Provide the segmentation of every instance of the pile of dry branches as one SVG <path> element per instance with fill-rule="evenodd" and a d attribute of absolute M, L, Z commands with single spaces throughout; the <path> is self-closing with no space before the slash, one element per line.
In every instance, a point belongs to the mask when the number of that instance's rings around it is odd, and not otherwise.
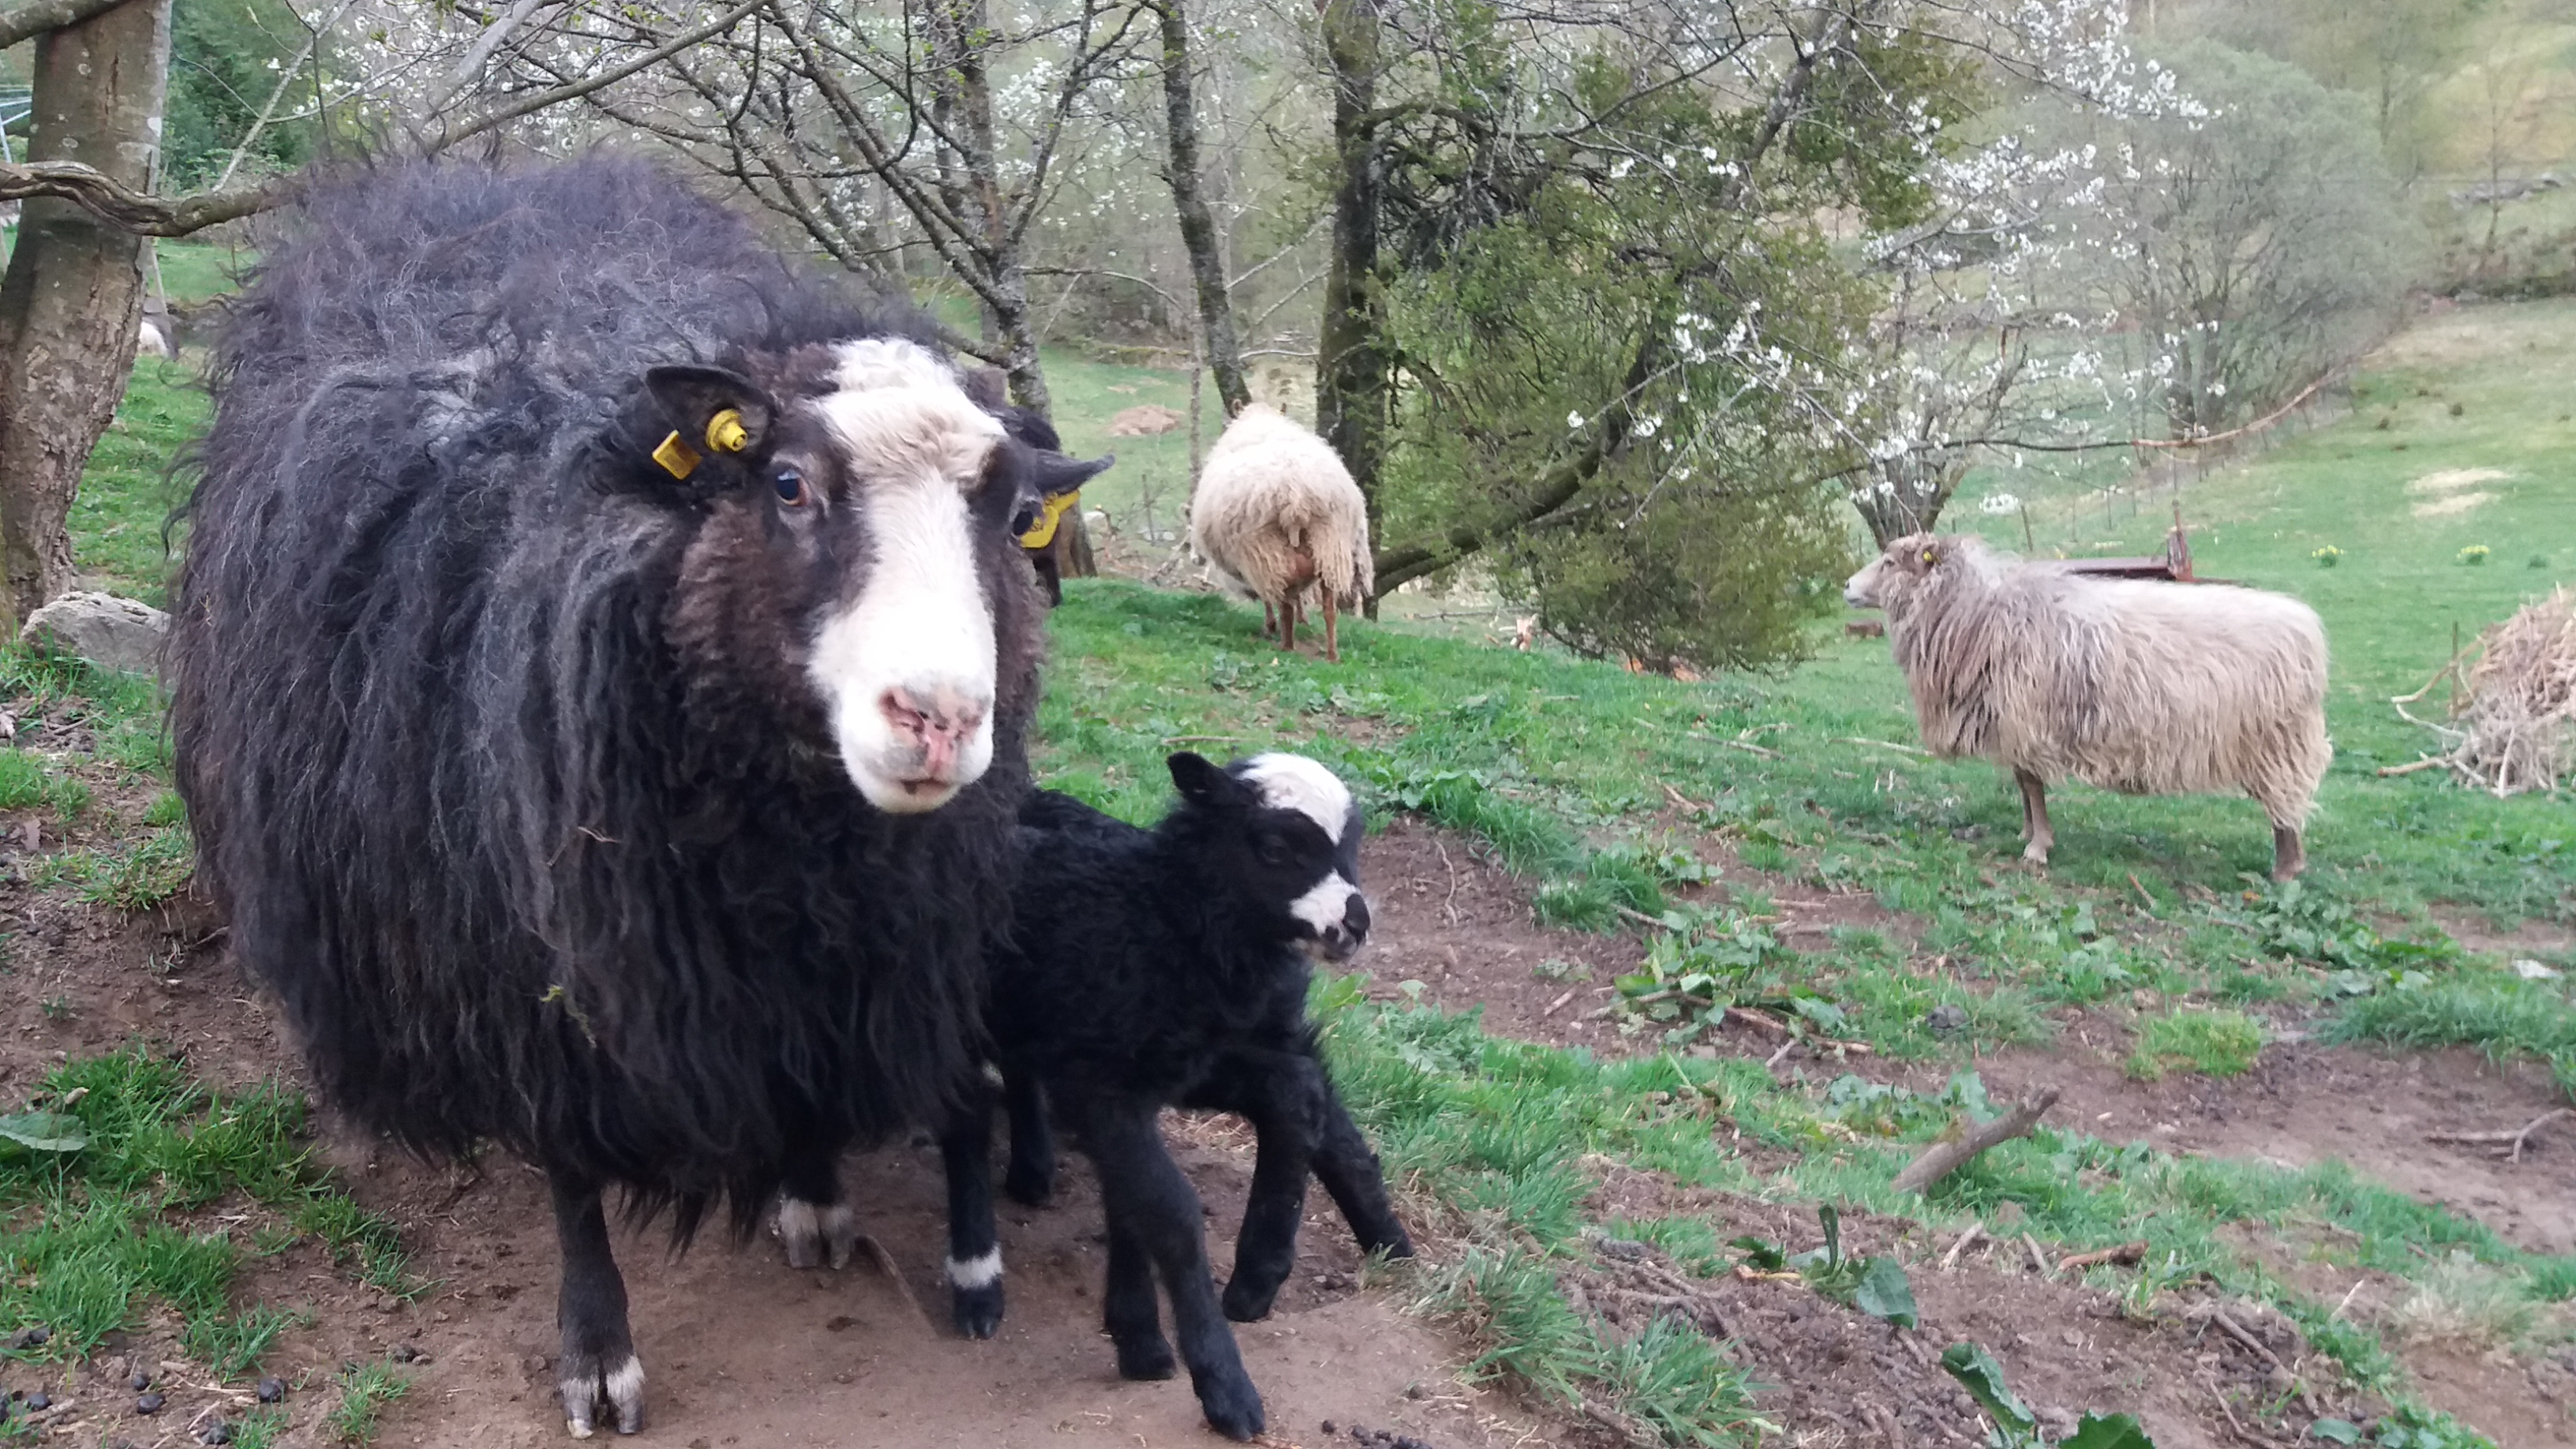
<path fill-rule="evenodd" d="M 2576 775 L 2576 598 L 2564 586 L 2493 627 L 2422 690 L 2394 701 L 2400 715 L 2437 732 L 2443 749 L 2411 764 L 2382 769 L 2383 776 L 2437 766 L 2499 797 L 2530 790 L 2555 791 Z M 2450 721 L 2420 720 L 2405 707 L 2424 698 L 2447 679 L 2454 685 Z M 2463 676 L 2460 665 L 2470 654 L 2476 657 Z"/>

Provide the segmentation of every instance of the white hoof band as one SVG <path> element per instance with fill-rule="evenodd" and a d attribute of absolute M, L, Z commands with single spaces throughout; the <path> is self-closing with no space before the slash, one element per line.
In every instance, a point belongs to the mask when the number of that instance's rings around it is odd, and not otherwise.
<path fill-rule="evenodd" d="M 953 1286 L 961 1290 L 976 1290 L 988 1287 L 999 1281 L 1003 1274 L 1002 1261 L 998 1246 L 972 1259 L 963 1261 L 951 1258 L 946 1261 L 946 1273 Z"/>

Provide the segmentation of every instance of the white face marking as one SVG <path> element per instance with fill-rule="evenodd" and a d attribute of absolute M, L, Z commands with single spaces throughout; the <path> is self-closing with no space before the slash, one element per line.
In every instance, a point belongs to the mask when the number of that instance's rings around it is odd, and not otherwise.
<path fill-rule="evenodd" d="M 1336 872 L 1327 876 L 1290 904 L 1289 911 L 1293 917 L 1313 929 L 1319 937 L 1342 927 L 1350 900 L 1360 894 L 1358 888 Z"/>
<path fill-rule="evenodd" d="M 1302 812 L 1322 829 L 1329 841 L 1339 845 L 1348 821 L 1353 799 L 1346 785 L 1330 770 L 1308 757 L 1275 751 L 1253 757 L 1242 777 L 1257 787 L 1266 806 Z"/>
<path fill-rule="evenodd" d="M 953 1258 L 946 1260 L 947 1277 L 955 1288 L 972 1291 L 984 1288 L 1000 1280 L 1003 1274 L 1002 1258 L 999 1249 L 995 1247 L 973 1259 L 962 1262 Z"/>
<path fill-rule="evenodd" d="M 996 658 L 993 615 L 977 574 L 968 494 L 1002 435 L 1000 425 L 951 386 L 837 392 L 815 404 L 833 433 L 843 461 L 858 479 L 854 502 L 864 513 L 875 553 L 858 597 L 825 621 L 814 640 L 807 669 L 829 706 L 831 726 L 846 769 L 870 804 L 894 814 L 936 810 L 981 775 L 991 760 Z"/>

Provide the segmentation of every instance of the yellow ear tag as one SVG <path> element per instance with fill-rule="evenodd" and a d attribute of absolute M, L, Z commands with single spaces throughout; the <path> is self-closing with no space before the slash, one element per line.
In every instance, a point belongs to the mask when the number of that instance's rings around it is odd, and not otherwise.
<path fill-rule="evenodd" d="M 1921 562 L 1928 566 L 1936 563 L 1936 554 L 1934 550 L 1926 549 L 1921 554 Z"/>
<path fill-rule="evenodd" d="M 701 460 L 701 456 L 674 431 L 651 454 L 653 459 L 676 479 L 684 480 L 689 477 Z"/>
<path fill-rule="evenodd" d="M 748 441 L 748 434 L 739 411 L 729 408 L 717 411 L 710 419 L 705 430 L 705 439 L 709 447 L 717 452 L 736 453 L 743 451 Z"/>

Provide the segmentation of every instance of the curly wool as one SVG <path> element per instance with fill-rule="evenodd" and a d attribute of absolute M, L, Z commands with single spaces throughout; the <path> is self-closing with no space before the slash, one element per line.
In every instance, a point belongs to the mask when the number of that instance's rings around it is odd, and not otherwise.
<path fill-rule="evenodd" d="M 929 339 L 923 319 L 791 270 L 730 213 L 640 164 L 596 161 L 546 169 L 413 168 L 364 178 L 315 195 L 230 313 L 174 609 L 172 734 L 203 880 L 231 915 L 238 958 L 279 996 L 325 1100 L 417 1150 L 461 1156 L 495 1140 L 570 1178 L 626 1183 L 640 1212 L 670 1206 L 683 1239 L 721 1202 L 747 1230 L 794 1151 L 875 1139 L 939 1112 L 971 1057 L 983 954 L 1004 919 L 1039 649 L 1027 570 L 999 529 L 976 563 L 999 636 L 993 767 L 940 811 L 896 818 L 869 807 L 832 751 L 801 673 L 798 600 L 822 582 L 750 572 L 721 522 L 719 461 L 681 485 L 642 461 L 664 426 L 638 381 L 656 363 L 722 362 L 792 396 L 794 362 L 856 337 Z"/>
<path fill-rule="evenodd" d="M 2179 794 L 2241 788 L 2263 805 L 2275 827 L 2295 828 L 2305 819 L 2332 754 L 2323 714 L 2328 645 L 2315 611 L 2288 597 L 2239 587 L 2100 579 L 1998 558 L 1973 537 L 1918 536 L 1896 542 L 1871 572 L 1926 746 L 1944 757 L 1983 757 L 2049 780 L 2065 776 L 2128 794 Z M 1899 567 L 1929 550 L 1937 560 L 1924 568 Z"/>
<path fill-rule="evenodd" d="M 1252 403 L 1229 425 L 1208 454 L 1191 506 L 1190 548 L 1242 592 L 1276 605 L 1300 599 L 1309 587 L 1320 585 L 1345 609 L 1358 609 L 1375 587 L 1365 499 L 1339 458 L 1321 438 L 1271 407 Z"/>

